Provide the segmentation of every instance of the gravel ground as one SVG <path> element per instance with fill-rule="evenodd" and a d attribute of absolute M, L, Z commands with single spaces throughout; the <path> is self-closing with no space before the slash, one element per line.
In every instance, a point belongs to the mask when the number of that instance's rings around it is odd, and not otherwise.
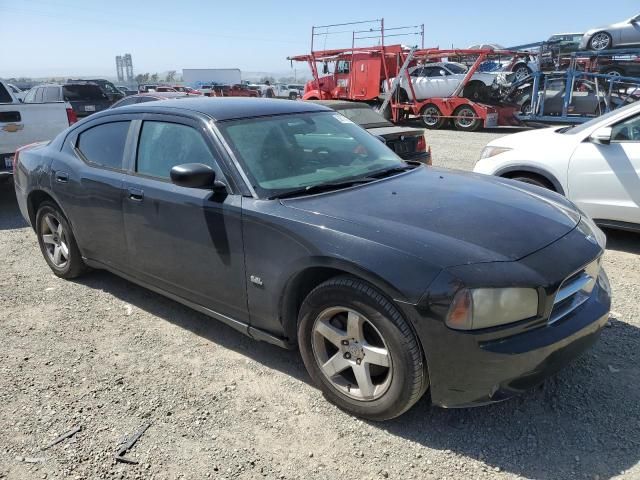
<path fill-rule="evenodd" d="M 298 353 L 254 341 L 203 315 L 105 272 L 95 272 L 73 282 L 56 279 L 42 259 L 33 232 L 21 221 L 11 187 L 0 186 L 0 244 L 3 252 L 0 285 L 0 479 L 186 478 L 353 479 L 534 478 L 640 478 L 640 236 L 610 231 L 605 263 L 614 291 L 613 317 L 595 348 L 535 391 L 503 403 L 475 409 L 447 410 L 431 407 L 426 397 L 400 419 L 380 424 L 359 421 L 330 405 L 310 383 Z M 437 165 L 470 170 L 482 147 L 499 133 L 428 132 Z M 134 465 L 115 463 L 113 457 L 119 446 L 148 421 L 151 425 L 128 455 L 141 463 Z M 79 426 L 81 431 L 49 449 L 41 450 L 61 434 Z"/>

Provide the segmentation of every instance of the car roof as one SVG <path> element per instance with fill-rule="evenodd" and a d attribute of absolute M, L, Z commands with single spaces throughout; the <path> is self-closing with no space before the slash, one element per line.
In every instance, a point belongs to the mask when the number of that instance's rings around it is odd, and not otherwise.
<path fill-rule="evenodd" d="M 152 102 L 122 107 L 122 111 L 126 109 L 142 109 L 151 111 L 172 110 L 189 111 L 207 115 L 217 121 L 283 114 L 311 112 L 331 111 L 326 107 L 309 102 L 285 100 L 242 97 L 228 97 L 224 98 L 218 97 L 191 97 L 173 101 Z"/>
<path fill-rule="evenodd" d="M 356 102 L 341 100 L 309 100 L 308 102 L 329 107 L 330 108 L 335 110 L 351 108 L 371 108 L 368 104 L 361 102 Z"/>

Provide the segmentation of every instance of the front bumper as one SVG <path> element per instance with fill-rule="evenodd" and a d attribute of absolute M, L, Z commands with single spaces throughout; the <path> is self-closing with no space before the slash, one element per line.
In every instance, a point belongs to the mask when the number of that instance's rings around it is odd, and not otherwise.
<path fill-rule="evenodd" d="M 413 322 L 424 349 L 428 367 L 432 404 L 449 408 L 474 406 L 500 401 L 521 393 L 539 384 L 577 357 L 595 342 L 607 321 L 611 303 L 610 286 L 605 272 L 601 269 L 596 283 L 588 299 L 569 314 L 552 324 L 547 323 L 548 314 L 552 311 L 554 294 L 564 279 L 584 265 L 586 260 L 596 258 L 602 250 L 586 241 L 575 231 L 555 243 L 517 262 L 499 262 L 492 273 L 490 263 L 475 269 L 480 277 L 490 278 L 508 275 L 517 268 L 522 268 L 515 273 L 524 277 L 528 271 L 541 278 L 550 278 L 554 271 L 558 279 L 546 285 L 547 297 L 543 299 L 545 316 L 500 327 L 474 331 L 459 331 L 448 328 L 443 321 L 449 304 L 438 307 L 437 296 L 438 285 L 432 285 L 432 301 L 413 307 L 404 304 L 403 309 Z"/>

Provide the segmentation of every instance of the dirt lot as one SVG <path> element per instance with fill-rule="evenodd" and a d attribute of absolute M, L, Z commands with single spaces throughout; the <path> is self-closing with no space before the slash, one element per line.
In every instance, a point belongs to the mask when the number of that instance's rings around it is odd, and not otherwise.
<path fill-rule="evenodd" d="M 327 403 L 311 384 L 297 353 L 259 343 L 178 304 L 104 272 L 94 272 L 72 283 L 55 278 L 41 257 L 34 234 L 20 218 L 11 187 L 3 186 L 0 190 L 0 243 L 3 255 L 0 278 L 0 478 L 17 479 L 180 478 L 359 479 L 524 478 L 640 478 L 640 236 L 610 231 L 605 263 L 614 291 L 613 317 L 596 346 L 589 353 L 535 391 L 505 403 L 476 409 L 446 410 L 431 407 L 426 397 L 400 419 L 381 424 L 362 422 Z M 437 165 L 470 169 L 484 144 L 498 134 L 444 131 L 428 134 Z M 152 423 L 129 455 L 141 461 L 138 465 L 116 464 L 112 458 L 121 443 L 148 421 Z M 42 452 L 57 436 L 79 425 L 83 429 L 72 437 Z"/>

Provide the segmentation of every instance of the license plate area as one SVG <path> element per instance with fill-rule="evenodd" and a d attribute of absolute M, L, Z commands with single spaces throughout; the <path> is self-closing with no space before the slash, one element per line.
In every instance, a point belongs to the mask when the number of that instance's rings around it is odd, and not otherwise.
<path fill-rule="evenodd" d="M 95 105 L 86 105 L 84 108 L 85 111 L 88 112 L 95 112 L 96 110 L 96 109 Z"/>

